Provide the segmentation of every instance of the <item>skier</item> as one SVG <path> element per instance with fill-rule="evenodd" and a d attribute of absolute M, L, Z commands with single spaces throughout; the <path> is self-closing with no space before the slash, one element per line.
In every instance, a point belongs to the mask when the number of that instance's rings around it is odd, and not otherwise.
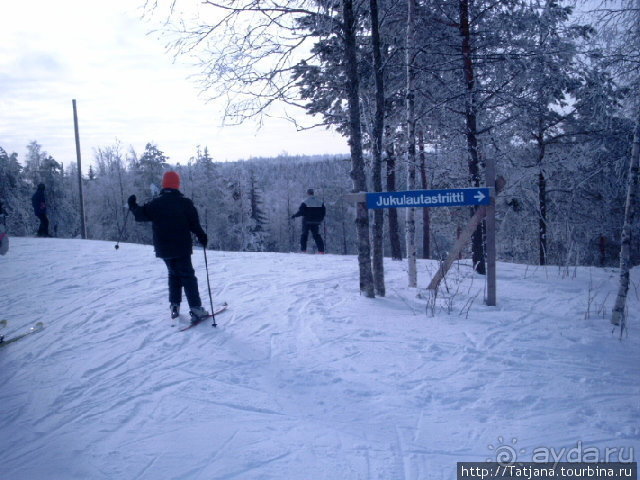
<path fill-rule="evenodd" d="M 0 202 L 0 255 L 4 255 L 7 253 L 9 246 L 9 239 L 6 233 L 6 214 L 3 208 L 2 202 Z"/>
<path fill-rule="evenodd" d="M 195 234 L 201 244 L 206 248 L 207 242 L 207 236 L 200 224 L 197 210 L 190 199 L 185 197 L 179 190 L 180 186 L 180 175 L 174 171 L 169 171 L 164 174 L 160 194 L 149 202 L 141 206 L 136 203 L 136 195 L 131 195 L 128 199 L 129 208 L 138 222 L 152 221 L 153 241 L 156 256 L 164 260 L 168 270 L 168 279 L 170 310 L 172 318 L 176 318 L 179 314 L 183 288 L 188 301 L 193 322 L 197 321 L 210 314 L 202 307 L 197 280 L 191 261 L 192 247 L 191 231 Z"/>
<path fill-rule="evenodd" d="M 302 226 L 302 232 L 300 242 L 301 252 L 306 253 L 307 242 L 310 231 L 313 236 L 319 254 L 324 254 L 324 242 L 319 232 L 319 226 L 322 222 L 325 216 L 326 212 L 325 206 L 323 202 L 315 197 L 313 189 L 307 189 L 308 196 L 300 206 L 298 212 L 292 215 L 291 219 L 301 216 L 303 217 Z"/>
<path fill-rule="evenodd" d="M 40 183 L 38 186 L 36 191 L 32 197 L 32 204 L 34 211 L 34 213 L 40 221 L 39 230 L 38 228 L 37 236 L 42 237 L 50 237 L 49 230 L 49 221 L 46 214 L 46 208 L 45 187 L 44 183 Z"/>

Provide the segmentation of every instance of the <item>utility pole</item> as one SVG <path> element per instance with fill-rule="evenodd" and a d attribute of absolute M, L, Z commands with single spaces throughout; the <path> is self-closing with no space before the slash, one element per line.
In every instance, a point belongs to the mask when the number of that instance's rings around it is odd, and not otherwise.
<path fill-rule="evenodd" d="M 72 100 L 75 132 L 75 139 L 77 159 L 78 178 L 79 188 L 80 217 L 81 221 L 81 235 L 83 239 L 87 239 L 83 194 L 81 159 L 81 155 L 79 135 L 77 111 L 75 98 Z"/>

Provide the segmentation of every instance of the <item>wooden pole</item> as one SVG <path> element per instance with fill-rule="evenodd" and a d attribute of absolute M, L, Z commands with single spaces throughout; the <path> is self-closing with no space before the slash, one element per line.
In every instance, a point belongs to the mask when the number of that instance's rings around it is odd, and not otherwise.
<path fill-rule="evenodd" d="M 486 214 L 487 205 L 480 205 L 475 214 L 461 232 L 457 240 L 445 261 L 440 266 L 429 284 L 428 289 L 432 290 L 436 290 L 444 277 L 464 247 L 469 241 L 473 233 Z"/>
<path fill-rule="evenodd" d="M 490 189 L 491 205 L 480 205 L 475 214 L 461 232 L 448 257 L 440 266 L 427 288 L 433 290 L 437 289 L 440 283 L 461 251 L 471 238 L 474 231 L 483 219 L 489 215 L 489 209 L 493 209 L 492 215 L 493 225 L 489 221 L 487 227 L 487 259 L 488 263 L 487 276 L 488 288 L 487 305 L 495 306 L 496 285 L 495 276 L 495 260 L 496 256 L 495 245 L 495 198 L 504 188 L 506 184 L 506 180 L 501 176 L 495 179 L 495 173 L 491 175 L 494 180 L 494 187 Z M 489 228 L 493 230 L 492 235 L 489 235 Z M 491 242 L 492 247 L 488 247 Z"/>
<path fill-rule="evenodd" d="M 87 239 L 83 194 L 81 159 L 81 153 L 79 135 L 77 111 L 75 98 L 72 101 L 74 121 L 75 137 L 77 160 L 78 173 L 79 191 L 80 214 L 81 224 L 81 235 L 83 239 Z"/>

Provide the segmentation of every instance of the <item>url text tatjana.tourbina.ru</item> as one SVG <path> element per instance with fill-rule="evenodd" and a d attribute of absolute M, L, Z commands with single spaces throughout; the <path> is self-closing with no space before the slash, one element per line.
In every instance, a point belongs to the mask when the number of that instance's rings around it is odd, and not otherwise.
<path fill-rule="evenodd" d="M 590 463 L 573 463 L 567 462 L 545 463 L 528 463 L 520 462 L 512 464 L 503 464 L 496 462 L 457 462 L 457 480 L 534 480 L 545 479 L 568 480 L 637 480 L 637 462 L 626 463 L 618 462 Z"/>

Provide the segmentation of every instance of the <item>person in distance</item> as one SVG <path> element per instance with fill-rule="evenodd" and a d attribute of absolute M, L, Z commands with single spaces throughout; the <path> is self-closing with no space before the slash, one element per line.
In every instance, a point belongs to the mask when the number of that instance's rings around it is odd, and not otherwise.
<path fill-rule="evenodd" d="M 49 230 L 49 221 L 46 214 L 45 184 L 41 182 L 38 186 L 36 191 L 32 197 L 32 204 L 34 211 L 34 213 L 40 222 L 39 228 L 37 234 L 40 237 L 50 237 Z"/>
<path fill-rule="evenodd" d="M 298 210 L 291 218 L 293 219 L 302 215 L 302 232 L 300 242 L 301 252 L 306 253 L 308 236 L 310 231 L 314 239 L 319 254 L 324 254 L 325 248 L 324 242 L 319 232 L 319 227 L 324 219 L 326 212 L 325 203 L 315 197 L 313 189 L 308 189 L 307 192 L 308 197 L 303 201 Z"/>

